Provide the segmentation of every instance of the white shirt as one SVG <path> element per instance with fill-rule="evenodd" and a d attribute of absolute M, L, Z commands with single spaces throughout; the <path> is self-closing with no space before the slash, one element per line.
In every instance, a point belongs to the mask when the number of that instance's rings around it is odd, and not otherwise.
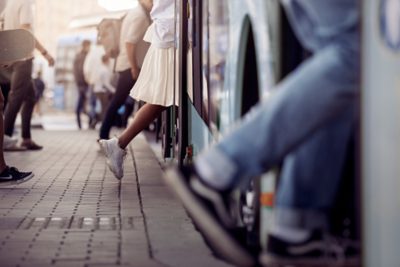
<path fill-rule="evenodd" d="M 116 68 L 115 70 L 119 72 L 124 71 L 131 68 L 129 62 L 128 55 L 126 49 L 126 43 L 130 43 L 136 45 L 136 63 L 139 68 L 142 68 L 143 61 L 149 47 L 149 44 L 142 40 L 145 34 L 145 33 L 151 22 L 149 17 L 143 7 L 139 3 L 139 6 L 129 12 L 124 19 L 122 23 L 121 30 L 120 44 L 119 45 L 120 49 L 120 53 L 117 58 Z"/>
<path fill-rule="evenodd" d="M 1 16 L 4 20 L 4 30 L 8 30 L 17 29 L 21 28 L 21 25 L 28 24 L 30 25 L 33 31 L 34 17 L 34 12 L 33 10 L 34 4 L 32 0 L 8 0 L 5 8 Z"/>
<path fill-rule="evenodd" d="M 111 83 L 112 76 L 112 72 L 109 67 L 103 64 L 101 64 L 101 65 L 97 67 L 95 72 L 94 75 L 95 82 L 94 83 L 93 92 L 98 93 L 115 92 L 115 88 Z"/>
<path fill-rule="evenodd" d="M 150 13 L 150 15 L 153 21 L 153 25 L 149 29 L 148 31 L 151 31 L 152 34 L 151 43 L 155 45 L 160 48 L 168 48 L 174 46 L 175 34 L 175 0 L 153 0 L 153 7 Z"/>
<path fill-rule="evenodd" d="M 101 65 L 102 65 L 101 59 L 104 54 L 105 54 L 104 48 L 101 46 L 96 45 L 94 46 L 92 45 L 85 59 L 84 66 L 83 65 L 84 71 L 84 75 L 85 79 L 88 84 L 93 85 L 95 82 L 95 78 L 96 68 Z"/>

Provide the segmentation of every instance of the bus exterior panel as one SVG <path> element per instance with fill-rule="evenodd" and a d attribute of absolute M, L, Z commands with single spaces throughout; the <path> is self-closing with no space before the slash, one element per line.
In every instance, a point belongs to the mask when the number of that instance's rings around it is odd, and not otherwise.
<path fill-rule="evenodd" d="M 213 87 L 208 72 L 203 70 L 202 77 L 197 77 L 193 74 L 194 79 L 203 79 L 202 92 L 210 91 L 210 96 L 203 92 L 203 101 L 212 101 L 217 104 L 216 110 L 218 123 L 211 124 L 204 120 L 204 116 L 190 104 L 189 143 L 194 145 L 195 153 L 208 147 L 213 139 L 219 139 L 243 114 L 242 110 L 243 100 L 251 90 L 256 90 L 259 98 L 269 94 L 270 90 L 276 82 L 279 74 L 279 26 L 279 3 L 275 0 L 266 1 L 262 0 L 236 0 L 232 1 L 224 1 L 224 11 L 228 13 L 228 26 L 227 50 L 224 60 L 223 85 L 214 91 L 207 86 Z M 207 18 L 203 16 L 203 25 L 208 22 L 209 32 L 203 27 L 203 48 L 202 55 L 203 65 L 209 64 L 209 69 L 213 68 L 213 58 L 207 58 L 207 51 L 210 57 L 215 57 L 212 50 L 215 41 L 211 35 L 208 40 L 204 40 L 213 31 L 215 26 L 209 21 L 213 18 Z M 257 81 L 247 81 L 244 71 L 251 66 L 246 66 L 246 59 L 249 39 L 253 39 L 255 57 L 254 76 Z M 210 3 L 208 14 L 213 14 L 212 9 L 214 5 Z M 203 1 L 203 6 L 207 1 Z M 208 13 L 203 11 L 203 15 Z"/>

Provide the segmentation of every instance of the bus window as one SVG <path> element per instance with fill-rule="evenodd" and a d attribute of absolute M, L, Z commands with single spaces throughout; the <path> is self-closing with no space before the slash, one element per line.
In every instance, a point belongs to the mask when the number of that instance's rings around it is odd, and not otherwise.
<path fill-rule="evenodd" d="M 188 55 L 188 91 L 193 89 L 193 93 L 188 92 L 194 106 L 207 125 L 214 129 L 218 129 L 218 114 L 219 100 L 223 89 L 225 76 L 224 73 L 229 41 L 228 12 L 228 0 L 218 1 L 207 1 L 191 1 L 190 12 L 189 31 L 190 47 Z"/>
<path fill-rule="evenodd" d="M 221 95 L 223 91 L 225 79 L 225 69 L 229 43 L 229 32 L 228 1 L 224 0 L 225 1 L 203 1 L 208 3 L 203 8 L 203 16 L 208 19 L 203 22 L 203 59 L 209 59 L 203 62 L 203 77 L 204 81 L 203 86 L 203 100 L 206 106 L 206 110 L 209 124 L 212 129 L 217 129 L 219 125 L 219 111 Z"/>

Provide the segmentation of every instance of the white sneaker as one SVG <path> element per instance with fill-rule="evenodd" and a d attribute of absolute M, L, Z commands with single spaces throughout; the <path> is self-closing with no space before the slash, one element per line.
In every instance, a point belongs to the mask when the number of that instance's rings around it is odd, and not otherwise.
<path fill-rule="evenodd" d="M 123 175 L 123 163 L 124 159 L 127 154 L 126 150 L 120 148 L 118 143 L 118 139 L 114 137 L 114 138 L 107 140 L 100 140 L 99 143 L 103 151 L 103 152 L 107 159 L 107 164 L 109 168 L 114 175 L 117 179 L 122 179 Z"/>
<path fill-rule="evenodd" d="M 3 140 L 3 149 L 8 149 L 16 146 L 16 145 L 18 141 L 18 139 L 17 138 L 13 138 L 7 135 L 4 135 Z"/>

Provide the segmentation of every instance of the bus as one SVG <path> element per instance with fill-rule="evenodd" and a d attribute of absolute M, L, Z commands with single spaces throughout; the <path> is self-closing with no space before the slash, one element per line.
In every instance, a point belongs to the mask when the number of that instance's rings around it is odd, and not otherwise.
<path fill-rule="evenodd" d="M 190 1 L 179 1 L 180 10 L 177 10 L 177 31 L 179 35 L 176 53 L 176 61 L 178 73 L 177 83 L 180 93 L 180 105 L 178 110 L 170 110 L 165 119 L 170 121 L 165 125 L 173 125 L 164 133 L 164 156 L 173 156 L 182 164 L 193 157 L 221 137 L 236 121 L 242 117 L 262 98 L 268 98 L 274 86 L 301 63 L 309 55 L 301 47 L 289 25 L 288 21 L 278 0 L 265 1 L 261 0 L 255 1 L 231 0 L 213 1 L 207 0 L 201 1 L 194 0 Z M 278 171 L 273 171 L 261 177 L 255 177 L 250 185 L 234 194 L 235 204 L 232 212 L 236 218 L 239 235 L 247 246 L 256 253 L 260 251 L 266 242 L 266 237 L 272 218 L 273 199 Z"/>
<path fill-rule="evenodd" d="M 176 20 L 177 40 L 176 53 L 177 77 L 176 85 L 179 89 L 180 106 L 169 110 L 163 117 L 167 121 L 163 139 L 164 156 L 175 158 L 181 164 L 192 161 L 197 154 L 222 137 L 223 133 L 250 110 L 261 99 L 268 98 L 273 87 L 310 55 L 308 51 L 303 50 L 292 31 L 278 0 L 177 0 Z M 337 235 L 362 241 L 362 265 L 368 267 L 385 266 L 396 267 L 400 261 L 400 254 L 396 252 L 400 244 L 400 232 L 396 229 L 400 222 L 400 168 L 398 162 L 400 150 L 392 147 L 400 147 L 400 102 L 399 92 L 400 85 L 397 73 L 400 68 L 400 0 L 364 0 L 360 6 L 362 17 L 360 26 L 362 39 L 362 93 L 360 99 L 361 122 L 348 147 L 348 153 L 336 205 L 332 212 L 332 231 Z M 243 243 L 256 252 L 263 249 L 272 218 L 274 192 L 279 176 L 279 165 L 275 171 L 254 178 L 252 183 L 235 194 L 235 212 L 238 229 L 243 237 Z"/>

